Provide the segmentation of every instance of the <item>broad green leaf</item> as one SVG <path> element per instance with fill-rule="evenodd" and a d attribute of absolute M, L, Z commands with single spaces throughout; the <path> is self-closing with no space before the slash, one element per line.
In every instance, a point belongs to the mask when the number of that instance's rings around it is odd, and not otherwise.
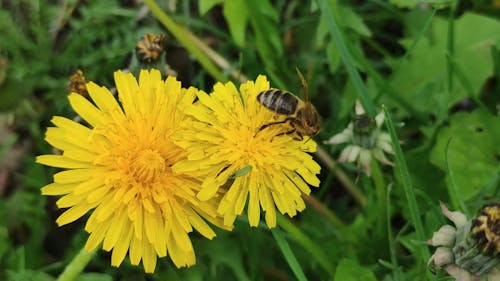
<path fill-rule="evenodd" d="M 227 1 L 224 1 L 223 13 L 226 20 L 228 24 L 231 35 L 236 44 L 241 47 L 244 45 L 246 32 L 245 32 L 248 21 L 248 10 L 244 0 L 231 0 Z"/>
<path fill-rule="evenodd" d="M 455 76 L 450 95 L 446 94 L 446 88 L 447 62 L 446 57 L 448 25 L 448 20 L 443 18 L 436 18 L 429 30 L 427 37 L 420 39 L 418 43 L 407 57 L 394 72 L 391 87 L 401 95 L 401 99 L 410 104 L 419 112 L 431 112 L 441 118 L 452 105 L 466 97 L 467 92 Z M 490 50 L 492 45 L 498 46 L 500 42 L 500 21 L 491 18 L 470 13 L 466 13 L 455 22 L 454 50 L 452 57 L 460 68 L 466 72 L 467 79 L 473 92 L 477 96 L 487 78 L 493 74 L 493 65 Z M 407 38 L 401 41 L 408 48 L 415 38 Z M 385 100 L 384 103 L 390 104 L 391 100 Z"/>
<path fill-rule="evenodd" d="M 450 120 L 450 126 L 441 129 L 437 136 L 436 144 L 431 152 L 431 162 L 446 172 L 445 159 L 445 150 L 448 140 L 452 138 L 449 148 L 448 157 L 450 168 L 453 172 L 459 195 L 465 200 L 470 198 L 479 192 L 487 183 L 500 164 L 500 147 L 498 143 L 500 139 L 500 118 L 484 112 L 477 110 L 471 113 L 462 112 L 454 115 Z"/>
<path fill-rule="evenodd" d="M 334 280 L 337 281 L 375 281 L 377 280 L 371 270 L 358 264 L 357 262 L 351 259 L 342 259 L 339 264 L 336 271 Z"/>
<path fill-rule="evenodd" d="M 198 4 L 199 12 L 202 16 L 203 15 L 216 5 L 223 2 L 225 0 L 199 0 Z"/>

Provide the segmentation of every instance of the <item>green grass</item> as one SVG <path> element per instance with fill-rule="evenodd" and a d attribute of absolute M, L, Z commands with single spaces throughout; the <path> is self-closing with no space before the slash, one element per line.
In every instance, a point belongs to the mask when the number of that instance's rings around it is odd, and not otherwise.
<path fill-rule="evenodd" d="M 473 217 L 484 204 L 500 201 L 500 157 L 499 84 L 500 12 L 491 1 L 429 1 L 418 5 L 410 1 L 284 1 L 258 0 L 251 3 L 244 0 L 144 1 L 144 8 L 133 1 L 90 1 L 1 1 L 0 8 L 0 217 L 0 280 L 194 280 L 336 280 L 452 280 L 443 272 L 431 272 L 426 265 L 434 250 L 425 243 L 447 221 L 439 211 L 439 202 Z M 53 115 L 76 118 L 67 100 L 68 77 L 78 68 L 83 70 L 87 79 L 109 88 L 114 88 L 113 72 L 119 69 L 138 70 L 134 53 L 135 43 L 147 32 L 166 33 L 165 56 L 159 66 L 168 65 L 185 87 L 195 86 L 210 94 L 214 83 L 232 81 L 237 85 L 260 74 L 266 75 L 272 86 L 299 94 L 302 85 L 294 69 L 300 69 L 308 83 L 311 100 L 322 117 L 322 130 L 314 138 L 320 148 L 313 158 L 321 165 L 320 188 L 313 188 L 309 197 L 305 197 L 306 209 L 293 217 L 278 215 L 276 228 L 271 230 L 262 223 L 256 228 L 249 227 L 246 215 L 238 218 L 233 232 L 217 230 L 217 237 L 210 241 L 195 233 L 191 234 L 198 264 L 189 268 L 176 268 L 169 258 L 159 258 L 154 274 L 146 274 L 141 266 L 133 266 L 127 257 L 119 268 L 110 266 L 111 254 L 99 249 L 92 258 L 78 255 L 89 235 L 84 231 L 86 216 L 67 226 L 57 227 L 54 222 L 61 213 L 54 204 L 58 198 L 40 195 L 40 188 L 53 181 L 55 170 L 34 163 L 36 155 L 55 153 L 43 137 Z M 338 163 L 339 158 L 346 144 L 330 145 L 323 143 L 345 129 L 355 116 L 354 103 L 360 101 L 368 115 L 374 116 L 383 109 L 386 120 L 379 130 L 389 133 L 395 154 L 385 154 L 395 166 L 385 165 L 372 159 L 370 177 L 364 173 L 358 163 Z M 232 179 L 246 175 L 253 169 L 249 166 L 237 172 Z"/>

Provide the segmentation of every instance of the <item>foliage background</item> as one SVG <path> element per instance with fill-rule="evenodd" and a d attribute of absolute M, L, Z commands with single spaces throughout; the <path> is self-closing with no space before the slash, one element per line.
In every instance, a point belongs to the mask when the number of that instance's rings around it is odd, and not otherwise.
<path fill-rule="evenodd" d="M 385 105 L 391 113 L 404 153 L 424 232 L 428 238 L 445 220 L 440 213 L 438 202 L 442 201 L 452 209 L 460 209 L 472 217 L 483 204 L 500 199 L 499 171 L 500 153 L 500 82 L 500 2 L 495 0 L 461 1 L 371 0 L 367 1 L 227 0 L 173 1 L 157 1 L 164 12 L 221 55 L 230 65 L 221 71 L 224 79 L 236 79 L 228 75 L 236 69 L 253 80 L 260 73 L 268 75 L 272 86 L 295 92 L 301 89 L 294 68 L 301 68 L 308 81 L 312 100 L 323 119 L 323 128 L 317 139 L 319 143 L 342 130 L 354 115 L 353 108 L 360 86 L 347 72 L 346 58 L 332 34 L 328 11 L 332 12 L 355 68 L 360 74 L 370 100 L 378 107 Z M 0 233 L 0 280 L 53 280 L 84 244 L 83 220 L 57 229 L 54 222 L 60 211 L 54 206 L 55 198 L 41 197 L 39 188 L 50 182 L 54 170 L 34 164 L 34 156 L 51 152 L 42 138 L 52 115 L 74 116 L 66 99 L 68 77 L 79 67 L 89 80 L 112 88 L 112 71 L 129 67 L 136 41 L 146 32 L 166 33 L 166 60 L 182 82 L 209 91 L 216 80 L 185 46 L 170 33 L 140 1 L 122 0 L 50 1 L 3 0 L 0 4 Z M 243 216 L 232 233 L 220 232 L 215 240 L 208 242 L 193 234 L 198 263 L 189 269 L 176 269 L 168 259 L 162 259 L 153 275 L 144 274 L 142 268 L 129 265 L 127 261 L 119 268 L 110 267 L 110 254 L 100 250 L 78 280 L 291 280 L 298 278 L 285 259 L 294 255 L 308 280 L 446 280 L 443 273 L 430 274 L 426 266 L 429 250 L 415 232 L 413 215 L 408 207 L 398 167 L 384 167 L 370 178 L 358 171 L 354 164 L 339 164 L 330 170 L 323 157 L 317 160 L 322 163 L 321 186 L 311 194 L 316 202 L 291 221 L 286 220 L 279 230 L 291 248 L 291 252 L 282 251 L 267 227 L 249 228 Z M 365 203 L 361 204 L 344 189 L 346 180 L 361 191 Z M 334 160 L 343 147 L 322 146 Z M 386 188 L 387 196 L 379 191 Z"/>

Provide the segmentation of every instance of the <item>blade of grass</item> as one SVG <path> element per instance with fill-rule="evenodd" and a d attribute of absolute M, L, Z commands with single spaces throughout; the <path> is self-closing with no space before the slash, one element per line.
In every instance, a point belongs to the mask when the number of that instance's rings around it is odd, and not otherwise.
<path fill-rule="evenodd" d="M 398 259 L 397 259 L 395 242 L 392 231 L 391 218 L 391 198 L 392 184 L 387 186 L 386 199 L 386 221 L 387 233 L 389 248 L 390 258 L 393 271 L 394 280 L 402 280 L 401 271 L 399 267 Z"/>
<path fill-rule="evenodd" d="M 312 258 L 316 260 L 321 267 L 333 278 L 335 270 L 328 257 L 319 246 L 314 243 L 300 228 L 296 226 L 283 216 L 277 213 L 277 222 L 280 227 L 289 234 L 292 239 L 293 239 L 311 254 Z"/>
<path fill-rule="evenodd" d="M 385 239 L 387 238 L 386 236 L 385 221 L 387 212 L 386 195 L 386 186 L 380 166 L 378 160 L 373 158 L 371 162 L 372 179 L 375 188 L 377 205 L 377 210 L 378 214 L 376 215 L 381 223 L 377 224 L 376 228 L 379 236 Z"/>
<path fill-rule="evenodd" d="M 149 8 L 156 17 L 176 38 L 200 63 L 205 69 L 208 73 L 218 81 L 222 82 L 226 82 L 228 80 L 218 68 L 206 54 L 200 47 L 200 43 L 205 44 L 202 42 L 196 42 L 200 40 L 195 36 L 186 28 L 176 23 L 164 12 L 161 9 L 155 2 L 154 0 L 144 0 L 144 2 Z"/>
<path fill-rule="evenodd" d="M 284 256 L 291 269 L 299 281 L 307 281 L 307 279 L 300 266 L 300 265 L 292 251 L 281 230 L 277 228 L 271 230 L 271 232 L 282 253 Z"/>
<path fill-rule="evenodd" d="M 353 82 L 358 94 L 358 96 L 366 112 L 370 116 L 376 116 L 376 111 L 375 106 L 369 96 L 366 87 L 359 74 L 355 66 L 354 62 L 350 53 L 343 38 L 342 33 L 334 17 L 334 15 L 330 6 L 328 0 L 317 0 L 320 9 L 327 22 L 327 26 L 334 42 L 335 42 L 337 48 L 348 73 Z"/>
<path fill-rule="evenodd" d="M 417 235 L 417 239 L 424 242 L 426 238 L 425 235 L 418 205 L 416 200 L 415 193 L 405 159 L 397 137 L 395 129 L 391 118 L 389 113 L 387 109 L 383 105 L 384 114 L 385 112 L 386 124 L 387 128 L 391 137 L 392 145 L 395 153 L 396 163 L 396 169 L 400 176 L 402 183 L 405 195 L 410 213 L 411 219 Z M 423 245 L 419 247 L 423 261 L 427 261 L 430 255 L 428 248 Z"/>
<path fill-rule="evenodd" d="M 451 166 L 449 160 L 449 148 L 452 140 L 451 136 L 447 142 L 445 150 L 445 163 L 450 180 L 450 184 L 448 187 L 448 192 L 450 196 L 453 206 L 454 210 L 459 208 L 464 212 L 467 217 L 470 217 L 470 213 L 467 207 L 464 202 L 463 198 L 459 195 L 457 184 L 456 185 L 454 174 L 451 168 Z"/>

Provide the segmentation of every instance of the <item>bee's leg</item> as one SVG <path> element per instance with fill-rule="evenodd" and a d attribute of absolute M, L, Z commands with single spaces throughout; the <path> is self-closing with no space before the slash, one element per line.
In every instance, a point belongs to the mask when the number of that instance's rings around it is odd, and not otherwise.
<path fill-rule="evenodd" d="M 295 130 L 297 129 L 291 129 L 291 130 L 284 132 L 278 134 L 273 137 L 273 138 L 279 136 L 286 135 L 290 135 L 296 133 L 301 137 L 303 137 Z M 292 139 L 296 139 L 295 137 Z"/>
<path fill-rule="evenodd" d="M 289 121 L 288 118 L 287 119 L 280 121 L 272 122 L 262 125 L 255 134 L 254 137 L 257 136 L 258 133 L 266 128 L 274 125 L 287 123 Z"/>

